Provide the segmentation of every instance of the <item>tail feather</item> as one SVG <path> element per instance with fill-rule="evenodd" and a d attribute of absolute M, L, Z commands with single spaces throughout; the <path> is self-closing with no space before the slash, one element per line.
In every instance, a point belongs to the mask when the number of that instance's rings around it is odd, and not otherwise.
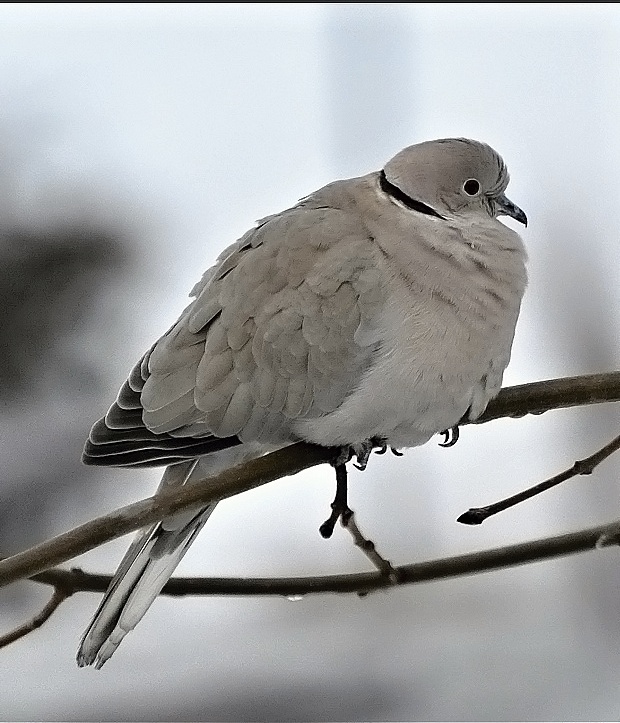
<path fill-rule="evenodd" d="M 182 512 L 139 532 L 122 560 L 114 577 L 81 641 L 77 656 L 78 666 L 94 665 L 99 669 L 115 651 L 126 634 L 134 628 L 145 614 L 214 510 L 217 502 L 192 513 Z M 196 464 L 196 460 L 168 467 L 159 489 L 188 482 Z"/>
<path fill-rule="evenodd" d="M 123 558 L 94 616 L 81 641 L 77 656 L 77 662 L 80 667 L 94 664 L 98 669 L 111 657 L 127 633 L 137 625 L 161 591 L 163 587 L 214 510 L 217 501 L 197 510 L 181 511 L 139 532 Z M 169 464 L 164 473 L 158 491 L 192 482 L 273 450 L 278 447 L 256 444 L 233 446 L 220 450 L 204 458 L 195 459 Z"/>
<path fill-rule="evenodd" d="M 160 523 L 143 533 L 130 548 L 114 578 L 81 642 L 77 657 L 78 666 L 94 665 L 99 669 L 116 650 L 127 633 L 134 629 L 149 609 L 215 508 L 215 503 L 201 510 L 182 530 L 165 531 Z"/>

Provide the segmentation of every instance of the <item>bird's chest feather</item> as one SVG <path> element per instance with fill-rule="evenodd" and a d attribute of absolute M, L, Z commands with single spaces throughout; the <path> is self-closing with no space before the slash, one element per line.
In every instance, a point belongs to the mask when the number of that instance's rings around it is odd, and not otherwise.
<path fill-rule="evenodd" d="M 384 437 L 395 447 L 415 446 L 426 442 L 433 434 L 455 425 L 468 410 L 472 417 L 478 416 L 500 388 L 503 371 L 508 363 L 515 325 L 525 284 L 524 255 L 509 250 L 491 257 L 479 250 L 469 248 L 459 255 L 417 247 L 414 259 L 386 257 L 387 294 L 384 306 L 376 320 L 375 335 L 379 341 L 373 362 L 342 406 L 315 426 L 315 433 L 350 442 L 376 436 Z"/>
<path fill-rule="evenodd" d="M 410 264 L 400 258 L 389 276 L 390 289 L 381 319 L 383 340 L 376 364 L 370 372 L 366 381 L 368 393 L 385 396 L 385 408 L 395 410 L 390 421 L 397 436 L 425 432 L 434 433 L 454 424 L 468 411 L 477 417 L 500 388 L 502 375 L 508 361 L 521 299 L 525 286 L 524 258 L 520 246 L 504 248 L 460 245 L 450 253 L 430 247 L 418 248 Z"/>

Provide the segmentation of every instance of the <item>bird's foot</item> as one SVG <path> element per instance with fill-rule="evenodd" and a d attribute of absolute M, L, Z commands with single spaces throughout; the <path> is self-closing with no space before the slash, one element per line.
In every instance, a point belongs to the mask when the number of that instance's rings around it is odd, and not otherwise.
<path fill-rule="evenodd" d="M 374 437 L 355 444 L 340 447 L 336 456 L 332 462 L 332 466 L 336 468 L 347 463 L 353 458 L 357 459 L 353 466 L 362 471 L 366 469 L 371 454 L 374 449 L 377 454 L 384 454 L 387 450 L 388 446 L 385 440 L 379 437 Z M 401 455 L 397 450 L 391 448 L 394 454 Z"/>
<path fill-rule="evenodd" d="M 348 503 L 347 471 L 345 462 L 333 463 L 336 473 L 336 493 L 333 501 L 331 505 L 332 512 L 329 518 L 320 526 L 319 531 L 322 537 L 327 538 L 331 537 L 338 519 L 342 519 L 342 522 L 345 527 L 354 512 L 349 508 Z M 348 455 L 347 461 L 351 458 Z"/>
<path fill-rule="evenodd" d="M 357 459 L 353 466 L 362 471 L 366 469 L 371 454 L 374 448 L 378 454 L 384 454 L 387 450 L 388 446 L 384 438 L 374 437 L 352 445 L 347 445 L 339 448 L 337 454 L 331 463 L 336 472 L 336 494 L 331 506 L 332 512 L 329 518 L 319 528 L 320 534 L 325 538 L 331 537 L 338 519 L 342 519 L 342 524 L 346 526 L 353 513 L 348 504 L 347 474 L 346 465 L 352 458 Z M 394 454 L 401 455 L 397 450 L 391 448 Z"/>
<path fill-rule="evenodd" d="M 353 464 L 357 469 L 362 471 L 366 469 L 371 453 L 375 447 L 379 447 L 379 452 L 382 452 L 385 446 L 385 442 L 382 440 L 372 439 L 368 439 L 357 445 L 353 445 L 353 454 L 356 458 L 356 463 Z"/>
<path fill-rule="evenodd" d="M 444 435 L 444 441 L 439 443 L 438 445 L 446 448 L 454 446 L 457 442 L 460 434 L 458 425 L 456 425 L 451 428 L 443 431 L 440 434 Z"/>
<path fill-rule="evenodd" d="M 353 466 L 362 471 L 366 469 L 371 454 L 373 450 L 378 454 L 384 454 L 387 450 L 387 444 L 384 438 L 378 437 L 373 437 L 358 443 L 344 447 L 342 449 L 339 456 L 334 464 L 335 467 L 339 463 L 345 463 L 355 457 L 356 461 Z"/>
<path fill-rule="evenodd" d="M 386 442 L 382 441 L 378 447 L 374 450 L 375 454 L 383 455 L 387 452 L 388 446 Z M 404 453 L 397 449 L 393 447 L 389 447 L 389 448 L 393 455 L 398 456 L 403 456 Z"/>

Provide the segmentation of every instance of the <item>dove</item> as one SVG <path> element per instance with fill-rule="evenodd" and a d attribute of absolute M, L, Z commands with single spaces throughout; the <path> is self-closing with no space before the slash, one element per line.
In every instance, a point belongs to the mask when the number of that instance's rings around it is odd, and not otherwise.
<path fill-rule="evenodd" d="M 300 440 L 343 450 L 340 466 L 354 454 L 363 466 L 373 446 L 399 450 L 424 444 L 435 434 L 457 428 L 461 419 L 475 420 L 500 389 L 527 280 L 525 248 L 520 235 L 497 219 L 506 215 L 527 226 L 526 214 L 504 195 L 510 178 L 504 160 L 488 145 L 463 137 L 422 142 L 402 149 L 379 171 L 326 185 L 280 213 L 267 216 L 223 252 L 190 293 L 192 300 L 175 324 L 147 351 L 131 372 L 107 414 L 92 427 L 82 458 L 86 464 L 119 467 L 166 466 L 159 489 L 186 484 Z M 77 658 L 79 666 L 104 664 L 145 614 L 212 513 L 215 503 L 201 509 L 178 513 L 137 533 L 82 639 Z"/>

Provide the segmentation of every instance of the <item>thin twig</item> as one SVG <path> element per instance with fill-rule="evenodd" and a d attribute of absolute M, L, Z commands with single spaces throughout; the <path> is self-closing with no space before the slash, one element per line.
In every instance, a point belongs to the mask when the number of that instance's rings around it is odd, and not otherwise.
<path fill-rule="evenodd" d="M 399 584 L 416 584 L 502 569 L 620 544 L 620 519 L 614 522 L 575 532 L 467 554 L 394 567 Z M 393 586 L 394 582 L 381 572 L 371 572 L 325 576 L 272 578 L 173 578 L 163 587 L 162 594 L 177 597 L 190 595 L 211 596 L 277 596 L 290 597 L 321 593 L 363 593 Z M 72 591 L 105 592 L 111 579 L 109 575 L 88 574 L 76 569 L 70 570 L 53 569 L 33 576 L 32 581 L 54 585 L 60 583 Z"/>
<path fill-rule="evenodd" d="M 32 632 L 42 626 L 51 616 L 65 599 L 74 592 L 62 586 L 55 586 L 52 596 L 48 602 L 41 611 L 28 621 L 6 634 L 0 637 L 0 648 L 5 647 Z"/>
<path fill-rule="evenodd" d="M 396 570 L 389 561 L 378 552 L 374 543 L 362 534 L 356 522 L 354 513 L 351 511 L 350 515 L 341 518 L 341 524 L 351 535 L 355 544 L 364 554 L 383 576 L 387 576 L 393 584 L 398 584 L 398 575 Z"/>
<path fill-rule="evenodd" d="M 104 543 L 146 526 L 178 511 L 200 507 L 211 502 L 227 498 L 315 465 L 328 462 L 333 458 L 333 450 L 304 443 L 299 443 L 230 469 L 217 476 L 163 493 L 132 504 L 83 525 L 4 560 L 0 560 L 0 587 L 19 579 L 26 578 L 67 561 Z M 550 409 L 610 401 L 620 401 L 620 371 L 607 374 L 540 382 L 502 390 L 477 423 L 505 416 L 522 416 L 529 413 L 539 413 Z"/>
<path fill-rule="evenodd" d="M 480 524 L 489 517 L 518 504 L 578 475 L 589 475 L 604 460 L 620 448 L 620 435 L 619 435 L 591 456 L 575 462 L 572 467 L 552 477 L 508 498 L 487 506 L 475 508 L 471 508 L 456 519 L 459 523 L 470 525 L 476 525 Z"/>

